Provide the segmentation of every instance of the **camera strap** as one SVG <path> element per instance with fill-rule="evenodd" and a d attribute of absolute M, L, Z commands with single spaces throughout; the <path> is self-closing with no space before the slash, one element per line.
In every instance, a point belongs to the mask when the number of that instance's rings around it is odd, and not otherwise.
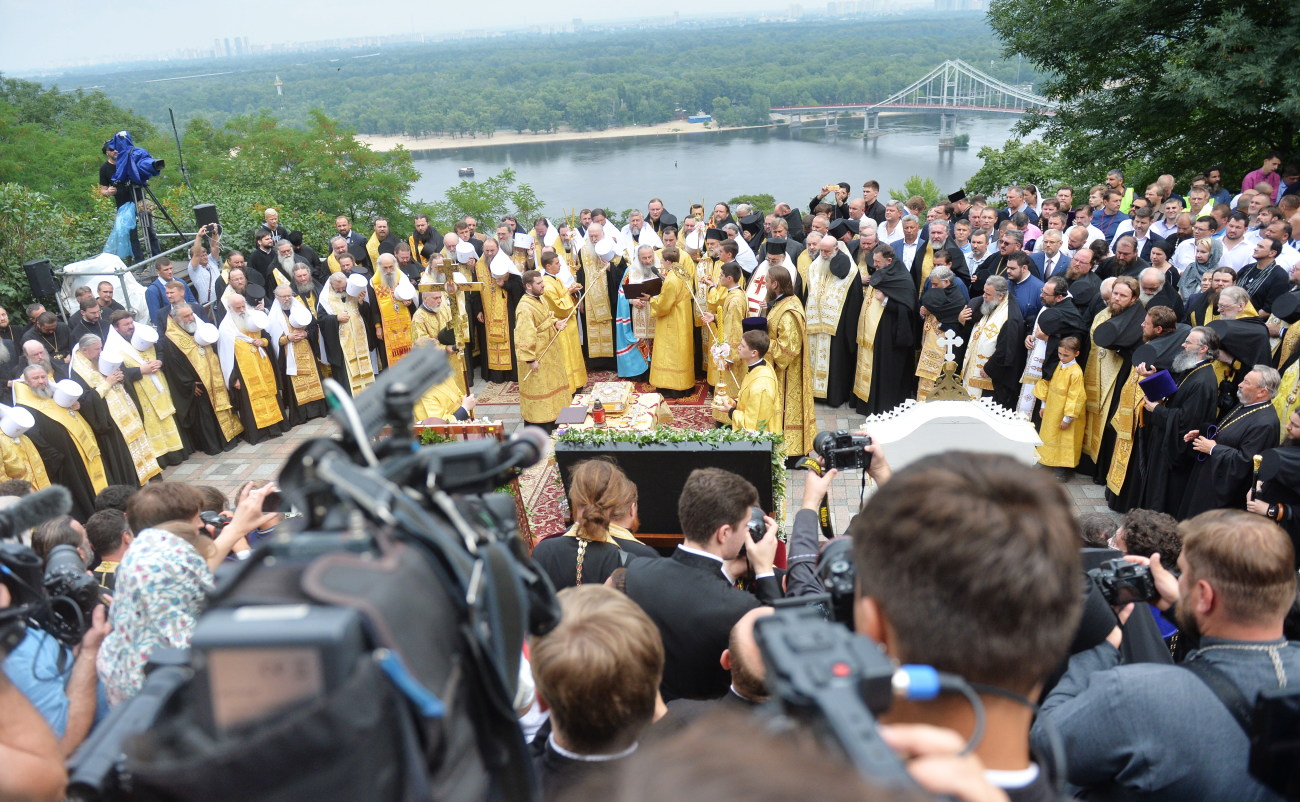
<path fill-rule="evenodd" d="M 1215 695 L 1249 738 L 1251 734 L 1252 722 L 1252 707 L 1238 687 L 1221 671 L 1203 660 L 1191 660 L 1180 665 L 1199 678 Z"/>

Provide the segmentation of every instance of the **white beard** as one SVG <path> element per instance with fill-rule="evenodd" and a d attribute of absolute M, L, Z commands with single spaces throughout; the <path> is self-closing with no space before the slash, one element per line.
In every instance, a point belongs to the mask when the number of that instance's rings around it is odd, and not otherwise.
<path fill-rule="evenodd" d="M 193 335 L 197 328 L 198 320 L 192 320 L 187 323 L 182 321 L 176 320 L 177 324 L 187 333 Z"/>
<path fill-rule="evenodd" d="M 280 256 L 278 259 L 280 265 L 290 276 L 295 267 L 295 258 L 291 255 L 287 257 Z"/>
<path fill-rule="evenodd" d="M 397 285 L 398 281 L 396 272 L 390 273 L 381 270 L 381 280 L 387 289 L 394 289 Z"/>
<path fill-rule="evenodd" d="M 236 326 L 241 331 L 249 331 L 252 327 L 247 318 L 247 312 L 240 313 L 230 310 L 229 314 Z"/>
<path fill-rule="evenodd" d="M 53 398 L 54 393 L 54 389 L 52 385 L 48 383 L 42 387 L 30 387 L 30 389 L 38 398 L 48 400 Z M 41 363 L 32 363 L 36 365 Z"/>
<path fill-rule="evenodd" d="M 1199 363 L 1201 359 L 1198 355 L 1182 352 L 1175 357 L 1172 364 L 1173 371 L 1176 373 L 1183 373 L 1190 369 Z"/>
<path fill-rule="evenodd" d="M 987 301 L 982 303 L 981 308 L 981 314 L 986 317 L 996 310 L 998 303 L 996 302 L 989 302 Z"/>
<path fill-rule="evenodd" d="M 509 256 L 513 255 L 514 246 L 512 239 L 505 242 L 498 241 L 498 243 L 502 252 Z"/>

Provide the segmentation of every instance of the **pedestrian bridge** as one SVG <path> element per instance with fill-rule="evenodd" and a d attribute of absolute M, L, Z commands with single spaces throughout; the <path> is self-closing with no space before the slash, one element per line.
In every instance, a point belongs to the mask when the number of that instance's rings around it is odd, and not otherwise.
<path fill-rule="evenodd" d="M 951 144 L 955 133 L 955 120 L 959 112 L 1003 113 L 1021 115 L 1032 112 L 1054 114 L 1057 103 L 1022 88 L 1005 83 L 960 60 L 947 60 L 923 77 L 904 89 L 879 102 L 871 103 L 773 107 L 772 115 L 786 117 L 794 127 L 802 125 L 808 120 L 824 119 L 827 129 L 835 130 L 838 126 L 837 118 L 846 113 L 863 113 L 863 133 L 869 136 L 879 135 L 879 114 L 883 111 L 937 111 L 941 113 L 940 144 Z"/>

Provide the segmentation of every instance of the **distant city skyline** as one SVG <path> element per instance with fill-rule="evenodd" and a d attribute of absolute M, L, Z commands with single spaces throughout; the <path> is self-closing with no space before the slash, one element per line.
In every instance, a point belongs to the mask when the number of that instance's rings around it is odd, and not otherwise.
<path fill-rule="evenodd" d="M 227 0 L 187 7 L 161 0 L 138 0 L 122 13 L 122 28 L 116 30 L 107 6 L 94 15 L 78 0 L 0 0 L 0 73 L 37 76 L 77 68 L 130 62 L 242 57 L 270 54 L 487 36 L 497 31 L 519 33 L 564 33 L 621 24 L 648 26 L 731 15 L 737 20 L 809 19 L 937 8 L 947 10 L 984 8 L 986 0 L 835 0 L 812 3 L 771 1 L 769 8 L 757 8 L 747 0 L 713 0 L 707 7 L 670 0 L 652 5 L 625 6 L 558 0 L 543 5 L 527 0 L 495 0 L 474 6 L 474 15 L 451 23 L 431 15 L 411 19 L 412 3 L 393 0 L 372 0 L 364 5 L 364 14 L 358 14 L 356 4 L 333 0 L 284 3 L 275 7 L 276 17 L 268 19 L 262 0 Z M 131 37 L 124 43 L 115 40 L 122 29 Z"/>

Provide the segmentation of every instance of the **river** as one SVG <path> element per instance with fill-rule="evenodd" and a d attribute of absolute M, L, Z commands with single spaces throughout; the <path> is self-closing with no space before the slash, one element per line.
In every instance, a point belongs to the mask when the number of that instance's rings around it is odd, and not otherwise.
<path fill-rule="evenodd" d="M 477 180 L 484 180 L 507 168 L 514 170 L 518 181 L 530 184 L 548 214 L 559 215 L 572 208 L 603 206 L 615 210 L 644 207 L 651 197 L 661 197 L 669 210 L 680 216 L 692 201 L 716 202 L 743 194 L 769 193 L 781 201 L 804 205 L 821 185 L 847 180 L 858 195 L 863 180 L 878 180 L 883 200 L 912 174 L 934 179 L 945 193 L 955 190 L 981 166 L 976 154 L 982 146 L 1000 147 L 1010 136 L 1017 117 L 998 114 L 962 114 L 957 121 L 957 133 L 970 134 L 969 148 L 939 149 L 939 115 L 926 113 L 907 113 L 881 116 L 882 135 L 868 140 L 850 136 L 848 131 L 861 129 L 860 117 L 833 136 L 818 127 L 737 130 L 721 132 L 471 147 L 413 153 L 420 176 L 410 195 L 412 199 L 440 200 L 447 189 L 459 182 L 458 167 L 474 166 Z"/>

